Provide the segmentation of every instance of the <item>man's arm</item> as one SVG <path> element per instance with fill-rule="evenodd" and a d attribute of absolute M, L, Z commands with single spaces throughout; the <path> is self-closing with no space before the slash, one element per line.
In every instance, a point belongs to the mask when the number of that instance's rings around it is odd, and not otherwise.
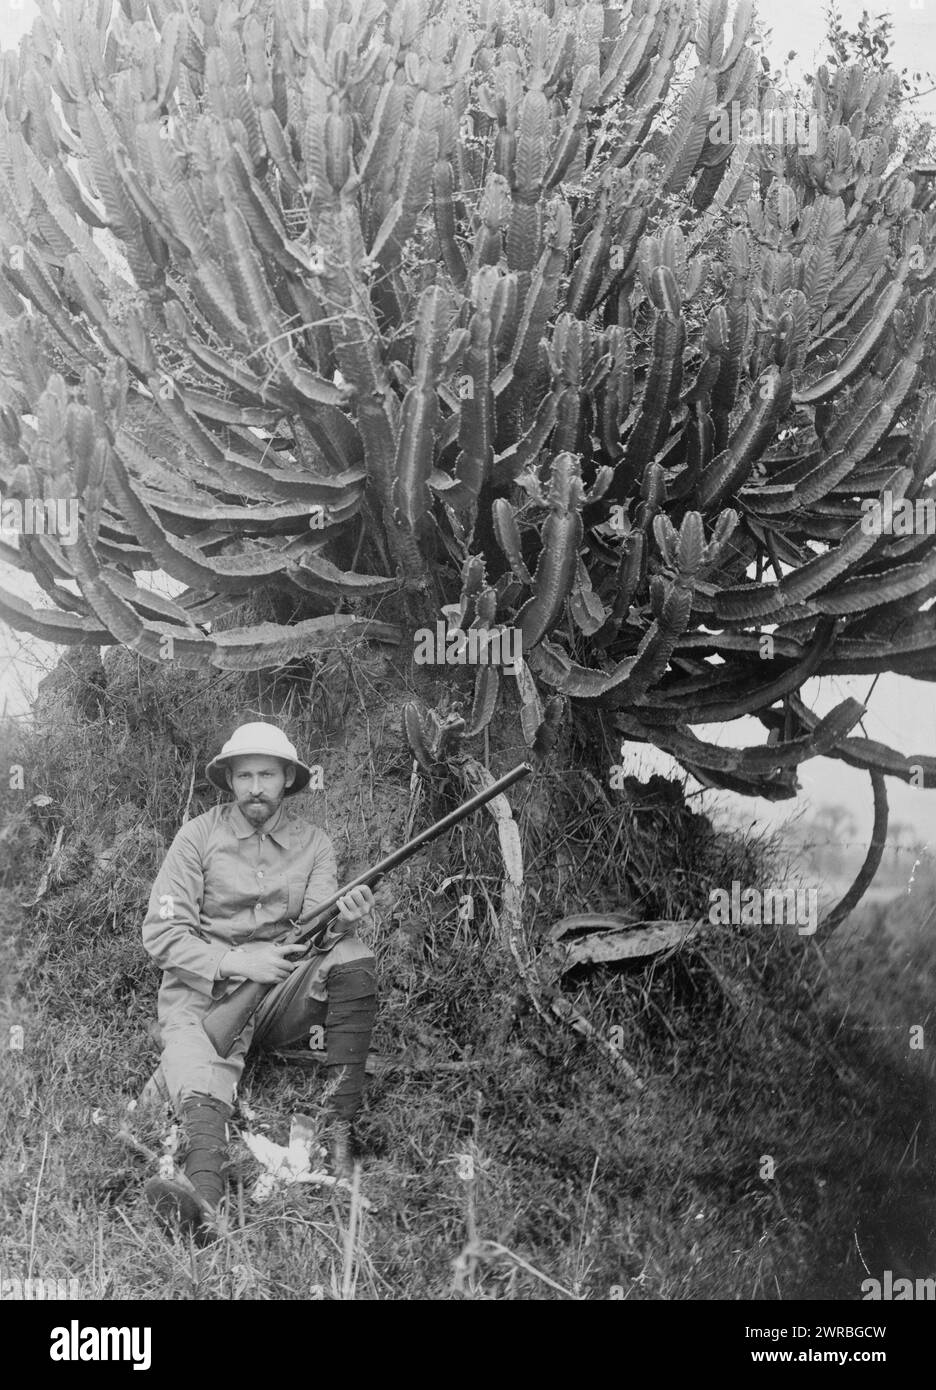
<path fill-rule="evenodd" d="M 218 967 L 230 948 L 226 945 L 209 943 L 199 935 L 201 905 L 204 892 L 204 878 L 200 851 L 189 827 L 184 825 L 174 838 L 153 885 L 142 933 L 144 947 L 162 969 L 172 969 L 189 985 L 200 993 L 213 998 L 219 981 Z"/>
<path fill-rule="evenodd" d="M 302 906 L 296 920 L 302 927 L 315 918 L 317 906 L 338 890 L 337 865 L 332 843 L 323 831 L 317 834 L 317 851 L 306 887 Z M 368 911 L 354 907 L 355 917 L 342 911 L 340 920 L 356 925 L 371 915 Z M 353 890 L 359 895 L 368 896 L 370 890 Z"/>
<path fill-rule="evenodd" d="M 306 885 L 302 905 L 296 920 L 302 927 L 314 918 L 317 905 L 323 902 L 335 892 L 338 887 L 336 858 L 331 842 L 323 832 L 315 832 L 316 853 Z"/>

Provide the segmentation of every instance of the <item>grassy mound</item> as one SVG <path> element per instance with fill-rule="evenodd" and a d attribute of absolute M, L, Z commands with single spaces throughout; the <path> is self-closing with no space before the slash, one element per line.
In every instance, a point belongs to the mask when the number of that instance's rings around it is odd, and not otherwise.
<path fill-rule="evenodd" d="M 334 657 L 273 680 L 152 667 L 119 648 L 98 663 L 70 655 L 43 692 L 34 726 L 4 728 L 1 765 L 24 770 L 0 781 L 4 1011 L 12 1046 L 3 1052 L 0 1266 L 8 1274 L 78 1279 L 84 1298 L 559 1298 L 698 1299 L 857 1298 L 866 1273 L 927 1274 L 932 1138 L 920 1123 L 932 1082 L 893 1021 L 925 1022 L 935 953 L 921 930 L 912 990 L 876 988 L 893 963 L 872 930 L 859 951 L 839 942 L 826 956 L 788 928 L 718 928 L 651 966 L 592 969 L 566 976 L 565 989 L 603 1037 L 620 1039 L 644 1086 L 638 1093 L 594 1044 L 535 1012 L 495 920 L 503 871 L 491 820 L 481 814 L 413 862 L 382 889 L 375 942 L 382 997 L 374 1050 L 395 1063 L 371 1078 L 360 1126 L 368 1210 L 349 1228 L 349 1198 L 302 1186 L 282 1187 L 262 1203 L 249 1196 L 256 1164 L 238 1157 L 229 1236 L 195 1253 L 162 1235 L 141 1196 L 147 1161 L 111 1137 L 121 1123 L 157 1150 L 163 1136 L 156 1116 L 125 1112 L 159 1059 L 151 1032 L 159 974 L 140 946 L 139 927 L 162 853 L 181 821 L 215 803 L 203 766 L 236 722 L 259 717 L 279 721 L 311 762 L 323 764 L 325 790 L 303 798 L 335 843 L 343 878 L 355 873 L 443 810 L 426 790 L 412 803 L 411 760 L 399 734 L 400 707 L 410 693 L 388 660 Z M 701 917 L 712 885 L 774 881 L 776 847 L 717 832 L 663 779 L 611 793 L 577 761 L 574 734 L 559 760 L 513 801 L 524 847 L 528 948 L 564 913 L 638 906 L 647 918 Z M 323 1081 L 315 1069 L 269 1056 L 248 1064 L 238 1122 L 285 1144 L 292 1114 L 319 1114 Z M 492 769 L 500 773 L 525 751 L 492 743 Z M 458 903 L 470 891 L 475 913 L 466 921 Z"/>

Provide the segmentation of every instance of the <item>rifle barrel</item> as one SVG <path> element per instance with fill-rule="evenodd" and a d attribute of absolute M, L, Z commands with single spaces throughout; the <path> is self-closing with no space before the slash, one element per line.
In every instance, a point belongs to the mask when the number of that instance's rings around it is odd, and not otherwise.
<path fill-rule="evenodd" d="M 339 889 L 315 908 L 314 919 L 318 919 L 336 905 L 339 899 L 354 888 L 377 881 L 418 850 L 453 827 L 489 801 L 532 772 L 532 764 L 520 763 L 490 786 L 483 789 L 451 812 Z M 302 931 L 297 939 L 301 941 L 318 932 L 318 927 Z"/>

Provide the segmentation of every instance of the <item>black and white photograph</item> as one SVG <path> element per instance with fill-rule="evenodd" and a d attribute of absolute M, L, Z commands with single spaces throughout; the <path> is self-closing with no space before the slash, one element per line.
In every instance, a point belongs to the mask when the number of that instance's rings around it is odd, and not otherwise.
<path fill-rule="evenodd" d="M 271 1338 L 297 1302 L 544 1302 L 667 1305 L 653 1357 L 690 1355 L 690 1328 L 708 1325 L 738 1368 L 773 1362 L 890 1365 L 936 1298 L 936 9 L 935 0 L 613 0 L 0 0 L 0 1301 L 8 1344 L 20 1317 L 27 1365 L 170 1372 L 191 1304 L 232 1351 L 240 1302 L 263 1303 Z M 213 1335 L 191 1343 L 191 1372 L 218 1372 Z M 614 1312 L 615 1330 L 640 1334 L 644 1309 Z"/>

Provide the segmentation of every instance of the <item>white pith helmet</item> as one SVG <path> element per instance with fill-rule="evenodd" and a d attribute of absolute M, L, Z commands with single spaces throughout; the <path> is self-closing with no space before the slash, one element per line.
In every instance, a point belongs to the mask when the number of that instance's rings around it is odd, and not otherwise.
<path fill-rule="evenodd" d="M 206 773 L 212 784 L 222 791 L 230 791 L 225 776 L 225 767 L 233 757 L 251 755 L 259 755 L 275 757 L 295 766 L 296 774 L 291 786 L 285 787 L 285 795 L 292 795 L 306 787 L 311 777 L 311 770 L 298 757 L 296 749 L 279 727 L 262 721 L 244 723 L 236 729 L 217 755 L 207 764 Z"/>

